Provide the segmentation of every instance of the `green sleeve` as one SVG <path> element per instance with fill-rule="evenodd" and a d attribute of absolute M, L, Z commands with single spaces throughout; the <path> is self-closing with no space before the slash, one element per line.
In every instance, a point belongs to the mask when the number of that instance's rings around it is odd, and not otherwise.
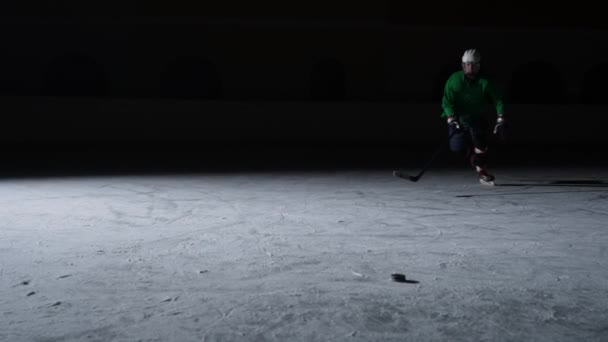
<path fill-rule="evenodd" d="M 486 88 L 487 94 L 494 105 L 496 110 L 497 115 L 498 114 L 504 114 L 505 112 L 504 113 L 505 106 L 502 94 L 494 84 L 490 82 L 487 86 Z"/>
<path fill-rule="evenodd" d="M 441 116 L 446 118 L 455 114 L 454 106 L 456 94 L 455 95 L 452 78 L 447 80 L 444 88 L 444 92 L 442 100 L 442 104 L 443 112 Z"/>

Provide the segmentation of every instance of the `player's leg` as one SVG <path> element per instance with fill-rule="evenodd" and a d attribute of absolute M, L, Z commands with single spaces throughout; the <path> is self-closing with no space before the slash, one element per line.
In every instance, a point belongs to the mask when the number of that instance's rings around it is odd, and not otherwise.
<path fill-rule="evenodd" d="M 488 155 L 489 149 L 487 135 L 485 128 L 481 123 L 476 123 L 470 126 L 470 130 L 472 142 L 472 147 L 470 151 L 470 162 L 477 172 L 480 178 L 480 181 L 491 182 L 496 178 L 488 172 Z"/>
<path fill-rule="evenodd" d="M 465 128 L 457 129 L 453 126 L 451 124 L 448 128 L 448 135 L 451 136 L 449 143 L 449 147 L 451 151 L 456 153 L 465 155 L 470 147 L 471 144 L 469 134 Z"/>

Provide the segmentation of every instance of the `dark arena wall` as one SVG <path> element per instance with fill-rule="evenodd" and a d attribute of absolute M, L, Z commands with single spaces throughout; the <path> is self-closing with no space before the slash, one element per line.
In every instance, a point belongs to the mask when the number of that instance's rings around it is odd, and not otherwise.
<path fill-rule="evenodd" d="M 182 2 L 162 6 L 155 1 L 143 8 L 127 3 L 98 7 L 65 1 L 43 7 L 27 8 L 23 5 L 5 9 L 0 30 L 4 49 L 0 57 L 0 111 L 5 129 L 0 139 L 6 144 L 93 143 L 100 144 L 156 142 L 165 143 L 188 142 L 189 146 L 241 146 L 252 144 L 350 145 L 434 146 L 444 133 L 440 102 L 444 82 L 452 71 L 458 70 L 461 53 L 470 47 L 481 50 L 484 70 L 505 94 L 508 113 L 514 128 L 511 144 L 526 146 L 599 146 L 605 144 L 608 63 L 607 30 L 571 14 L 569 22 L 559 22 L 555 16 L 540 17 L 533 12 L 518 17 L 520 21 L 502 19 L 518 11 L 507 6 L 493 21 L 471 16 L 466 24 L 447 12 L 431 17 L 429 8 L 404 7 L 400 2 L 384 1 L 369 9 L 358 3 L 331 7 L 323 5 L 268 7 L 215 5 L 202 8 Z"/>

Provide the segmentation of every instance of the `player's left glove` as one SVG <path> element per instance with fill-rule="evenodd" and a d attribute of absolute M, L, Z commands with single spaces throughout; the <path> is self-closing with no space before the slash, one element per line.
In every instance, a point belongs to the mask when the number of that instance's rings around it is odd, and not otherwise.
<path fill-rule="evenodd" d="M 493 132 L 496 137 L 502 142 L 506 142 L 507 136 L 507 123 L 504 117 L 505 116 L 499 115 L 495 124 Z"/>

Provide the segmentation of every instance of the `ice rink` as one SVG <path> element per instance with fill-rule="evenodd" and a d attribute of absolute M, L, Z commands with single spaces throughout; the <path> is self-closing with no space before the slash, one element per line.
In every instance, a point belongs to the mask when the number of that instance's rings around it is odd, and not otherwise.
<path fill-rule="evenodd" d="M 521 341 L 606 341 L 608 337 L 608 168 L 538 167 L 496 169 L 497 187 L 481 186 L 470 169 L 446 168 L 432 170 L 416 183 L 393 177 L 391 169 L 230 172 L 19 177 L 0 178 L 0 341 Z M 407 282 L 393 282 L 391 273 L 404 273 Z"/>

